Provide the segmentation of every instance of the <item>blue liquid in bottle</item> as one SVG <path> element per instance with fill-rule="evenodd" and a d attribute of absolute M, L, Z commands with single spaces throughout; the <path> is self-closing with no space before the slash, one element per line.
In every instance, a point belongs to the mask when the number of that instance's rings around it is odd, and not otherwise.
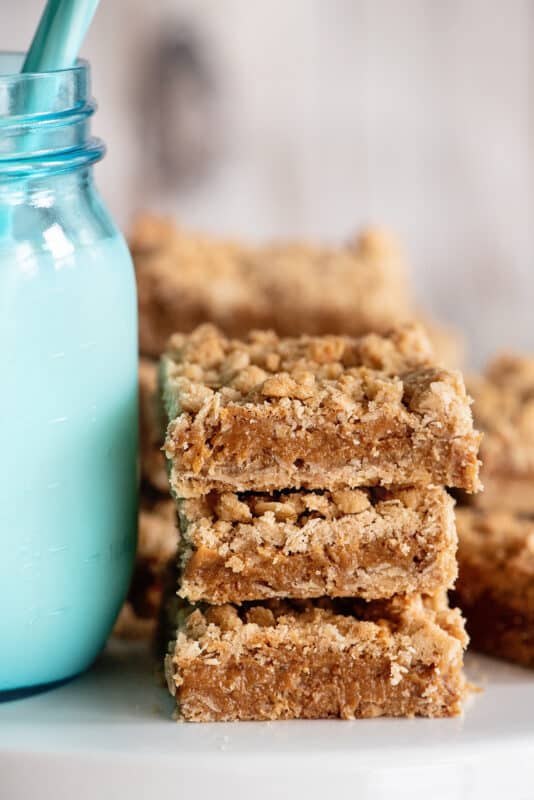
<path fill-rule="evenodd" d="M 21 56 L 0 56 L 0 142 L 0 473 L 0 692 L 63 680 L 87 668 L 102 648 L 126 594 L 135 555 L 137 503 L 137 328 L 135 282 L 129 253 L 95 190 L 91 166 L 103 153 L 102 145 L 89 136 L 89 118 L 93 111 L 89 95 L 88 66 L 82 62 L 73 69 L 36 76 L 17 75 Z M 31 117 L 24 116 L 25 97 L 40 79 L 46 84 L 41 96 L 53 101 L 51 107 L 35 111 L 34 93 Z"/>

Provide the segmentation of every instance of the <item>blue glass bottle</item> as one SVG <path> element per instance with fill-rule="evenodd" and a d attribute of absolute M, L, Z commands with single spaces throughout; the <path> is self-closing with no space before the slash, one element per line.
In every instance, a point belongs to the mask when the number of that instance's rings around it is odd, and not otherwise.
<path fill-rule="evenodd" d="M 128 250 L 98 195 L 93 180 L 93 164 L 103 156 L 103 145 L 90 135 L 90 120 L 95 108 L 90 96 L 89 66 L 81 61 L 72 69 L 40 74 L 19 74 L 23 56 L 0 53 L 0 692 L 62 680 L 87 668 L 103 646 L 126 594 L 135 555 L 137 500 L 137 328 L 135 280 Z"/>

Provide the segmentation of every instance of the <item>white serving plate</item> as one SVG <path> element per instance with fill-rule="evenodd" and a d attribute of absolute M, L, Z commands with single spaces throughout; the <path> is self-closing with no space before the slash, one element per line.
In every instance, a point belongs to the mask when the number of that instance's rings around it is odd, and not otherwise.
<path fill-rule="evenodd" d="M 493 800 L 534 800 L 534 672 L 474 655 L 467 656 L 468 676 L 485 690 L 469 699 L 464 717 L 444 720 L 408 720 L 378 719 L 349 722 L 338 721 L 212 724 L 177 724 L 171 720 L 172 700 L 154 679 L 152 664 L 145 645 L 112 642 L 90 672 L 59 688 L 29 698 L 0 703 L 0 800 L 154 800 L 165 797 L 209 800 L 281 798 L 315 800 L 424 798 L 428 800 Z"/>

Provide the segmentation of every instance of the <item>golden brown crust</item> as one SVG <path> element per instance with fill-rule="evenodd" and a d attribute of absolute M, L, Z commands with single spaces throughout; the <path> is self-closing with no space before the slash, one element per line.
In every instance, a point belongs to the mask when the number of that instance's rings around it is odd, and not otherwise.
<path fill-rule="evenodd" d="M 339 717 L 346 719 L 381 716 L 451 716 L 460 713 L 465 686 L 462 670 L 462 661 L 466 638 L 459 612 L 450 609 L 439 599 L 425 606 L 420 597 L 412 597 L 383 602 L 366 603 L 358 600 L 302 602 L 273 601 L 262 604 L 183 609 L 180 615 L 178 636 L 166 659 L 166 671 L 169 688 L 176 697 L 180 714 L 188 721 L 205 721 Z"/>
<path fill-rule="evenodd" d="M 485 490 L 476 499 L 476 506 L 483 508 L 493 508 L 534 514 L 534 358 L 512 354 L 497 356 L 489 365 L 483 376 L 470 376 L 469 389 L 475 400 L 473 409 L 477 424 L 484 433 L 481 449 L 483 467 L 482 478 Z"/>
<path fill-rule="evenodd" d="M 405 260 L 399 245 L 389 233 L 378 229 L 367 229 L 357 240 L 339 248 L 321 247 L 298 243 L 276 244 L 254 247 L 188 232 L 167 220 L 146 215 L 138 220 L 130 238 L 138 285 L 141 353 L 158 358 L 169 336 L 177 330 L 188 332 L 203 322 L 212 321 L 230 336 L 242 337 L 250 328 L 274 328 L 280 335 L 319 334 L 341 332 L 351 335 L 383 330 L 413 317 L 407 284 Z"/>
<path fill-rule="evenodd" d="M 334 492 L 293 492 L 270 495 L 223 493 L 180 501 L 181 550 L 180 555 L 181 577 L 179 594 L 191 602 L 203 601 L 215 604 L 232 603 L 276 597 L 302 598 L 359 596 L 369 600 L 414 592 L 432 593 L 440 587 L 451 587 L 456 577 L 456 534 L 452 499 L 443 489 L 386 491 L 357 489 Z"/>
<path fill-rule="evenodd" d="M 447 485 L 477 491 L 479 435 L 473 431 L 470 403 L 460 374 L 433 366 L 430 346 L 420 327 L 408 325 L 383 337 L 373 334 L 357 339 L 330 336 L 280 340 L 273 332 L 252 332 L 245 341 L 229 340 L 212 326 L 203 325 L 190 335 L 173 335 L 162 363 L 164 404 L 169 423 L 164 450 L 171 463 L 171 485 L 177 497 L 187 497 L 213 490 L 266 491 L 287 488 L 336 489 L 375 485 Z"/>

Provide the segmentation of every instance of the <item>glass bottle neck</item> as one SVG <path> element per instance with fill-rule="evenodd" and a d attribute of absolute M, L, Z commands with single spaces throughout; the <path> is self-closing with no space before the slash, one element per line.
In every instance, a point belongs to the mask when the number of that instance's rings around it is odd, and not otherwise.
<path fill-rule="evenodd" d="M 16 180 L 37 175 L 47 175 L 74 170 L 92 164 L 104 155 L 103 143 L 91 136 L 91 118 L 96 108 L 90 92 L 90 72 L 88 63 L 81 61 L 72 69 L 40 74 L 20 74 L 22 54 L 8 54 L 0 52 L 0 181 Z"/>
<path fill-rule="evenodd" d="M 69 247 L 75 248 L 87 246 L 96 241 L 116 236 L 116 229 L 95 186 L 92 167 L 86 167 L 65 172 L 38 175 L 6 181 L 0 181 L 0 255 L 3 247 L 11 250 L 16 242 L 26 251 L 47 246 L 45 242 L 54 241 L 70 242 Z"/>

